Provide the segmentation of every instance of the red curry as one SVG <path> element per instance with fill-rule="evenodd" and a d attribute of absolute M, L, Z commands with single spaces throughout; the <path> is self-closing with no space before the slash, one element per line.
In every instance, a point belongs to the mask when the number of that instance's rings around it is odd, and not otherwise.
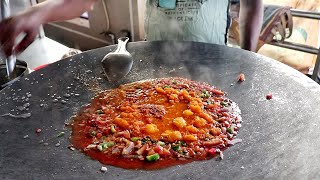
<path fill-rule="evenodd" d="M 89 156 L 103 163 L 130 169 L 155 169 L 188 162 L 195 160 L 200 160 L 209 158 L 221 153 L 236 135 L 238 130 L 241 126 L 241 120 L 237 106 L 230 100 L 226 97 L 224 92 L 205 83 L 200 83 L 180 78 L 162 78 L 123 85 L 116 89 L 104 91 L 100 93 L 73 119 L 71 140 L 73 145 Z"/>

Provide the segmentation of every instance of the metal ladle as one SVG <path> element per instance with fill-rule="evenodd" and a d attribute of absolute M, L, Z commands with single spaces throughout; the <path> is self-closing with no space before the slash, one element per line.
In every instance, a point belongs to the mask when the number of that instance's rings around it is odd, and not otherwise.
<path fill-rule="evenodd" d="M 109 81 L 118 81 L 129 73 L 132 67 L 133 62 L 133 58 L 131 54 L 126 50 L 126 45 L 129 39 L 128 37 L 123 37 L 118 39 L 118 43 L 117 48 L 116 50 L 107 54 L 101 61 L 104 72 L 107 77 Z"/>

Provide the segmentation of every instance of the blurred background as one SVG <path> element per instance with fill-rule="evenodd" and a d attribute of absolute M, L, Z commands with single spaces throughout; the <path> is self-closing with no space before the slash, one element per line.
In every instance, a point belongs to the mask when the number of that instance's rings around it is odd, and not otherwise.
<path fill-rule="evenodd" d="M 35 68 L 44 64 L 51 63 L 61 59 L 65 54 L 69 52 L 70 48 L 84 51 L 114 44 L 119 37 L 124 36 L 130 37 L 131 41 L 145 41 L 144 22 L 145 0 L 98 0 L 93 10 L 85 13 L 79 17 L 68 21 L 51 23 L 44 25 L 41 29 L 38 39 L 22 53 L 17 58 L 21 60 L 26 61 L 31 69 Z M 264 0 L 265 7 L 273 7 L 272 11 L 265 10 L 265 15 L 272 18 L 264 20 L 265 28 L 270 30 L 261 33 L 262 38 L 259 44 L 259 48 L 258 53 L 272 58 L 288 65 L 307 75 L 311 76 L 318 57 L 319 39 L 319 17 L 318 13 L 320 6 L 320 0 Z M 229 31 L 229 46 L 238 47 L 239 38 L 238 31 L 238 17 L 239 1 L 234 0 L 230 9 L 230 13 L 232 18 L 232 24 Z M 10 0 L 10 4 L 11 14 L 16 14 L 31 6 L 45 0 Z M 312 12 L 313 17 L 302 17 L 307 15 Z M 285 16 L 285 23 L 281 16 Z M 275 9 L 273 5 L 277 5 Z M 284 36 L 283 32 L 287 33 Z"/>

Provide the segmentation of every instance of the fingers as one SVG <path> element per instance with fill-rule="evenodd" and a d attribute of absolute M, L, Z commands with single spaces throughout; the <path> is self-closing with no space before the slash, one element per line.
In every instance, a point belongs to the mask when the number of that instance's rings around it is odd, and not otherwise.
<path fill-rule="evenodd" d="M 33 26 L 25 23 L 24 20 L 18 17 L 19 18 L 12 18 L 6 19 L 0 23 L 0 44 L 2 47 L 3 52 L 8 56 L 12 55 L 13 51 L 17 52 L 18 53 L 24 50 L 32 43 L 39 31 L 38 26 Z M 17 44 L 16 43 L 16 39 L 22 32 L 26 32 L 26 36 L 22 39 L 22 41 Z"/>
<path fill-rule="evenodd" d="M 293 26 L 293 22 L 292 15 L 290 11 L 289 10 L 286 14 L 287 24 L 288 30 L 289 28 L 289 34 L 288 32 L 287 38 L 289 38 L 292 34 Z"/>
<path fill-rule="evenodd" d="M 264 42 L 265 43 L 269 43 L 273 40 L 275 36 L 274 37 L 274 33 L 276 33 L 276 30 L 272 29 L 271 32 L 272 33 L 269 33 Z"/>
<path fill-rule="evenodd" d="M 15 48 L 16 53 L 17 52 L 21 52 L 27 48 L 34 40 L 38 33 L 38 31 L 36 30 L 32 30 L 28 32 L 27 32 L 26 36 L 23 39 Z"/>
<path fill-rule="evenodd" d="M 285 27 L 283 27 L 281 23 L 278 23 L 277 25 L 277 29 L 280 35 L 281 35 L 281 39 L 279 40 L 283 41 L 285 38 L 286 37 L 285 32 Z"/>
<path fill-rule="evenodd" d="M 13 22 L 12 18 L 8 18 L 10 19 L 3 20 L 0 24 L 0 44 L 2 47 L 2 49 L 7 56 L 11 55 L 14 47 L 15 42 L 15 38 L 19 33 L 16 29 Z"/>
<path fill-rule="evenodd" d="M 281 19 L 281 23 L 284 28 L 287 28 L 287 22 L 285 14 L 284 14 L 280 16 Z"/>

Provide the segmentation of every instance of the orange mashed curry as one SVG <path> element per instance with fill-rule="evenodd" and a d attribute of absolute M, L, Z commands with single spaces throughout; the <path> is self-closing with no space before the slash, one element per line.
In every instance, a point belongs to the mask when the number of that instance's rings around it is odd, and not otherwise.
<path fill-rule="evenodd" d="M 236 136 L 241 124 L 240 111 L 236 104 L 227 98 L 224 92 L 205 83 L 200 83 L 181 78 L 163 78 L 137 82 L 119 86 L 121 87 L 111 90 L 107 90 L 100 93 L 93 99 L 91 103 L 82 109 L 73 119 L 71 140 L 74 147 L 82 151 L 89 156 L 103 163 L 130 169 L 156 169 L 184 163 L 194 160 L 201 160 L 210 158 L 217 154 L 222 155 L 222 150 L 232 143 L 232 139 Z"/>

